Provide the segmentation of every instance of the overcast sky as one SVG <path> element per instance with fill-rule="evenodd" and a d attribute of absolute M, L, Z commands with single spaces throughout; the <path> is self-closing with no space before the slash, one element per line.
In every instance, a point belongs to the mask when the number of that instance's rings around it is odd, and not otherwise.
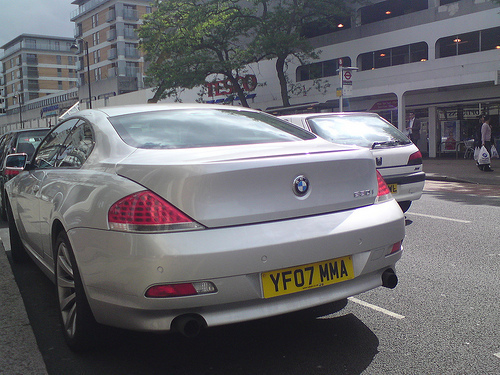
<path fill-rule="evenodd" d="M 70 21 L 70 16 L 71 12 L 77 9 L 76 5 L 71 4 L 73 0 L 0 0 L 0 12 L 1 16 L 0 27 L 0 47 L 4 45 L 16 37 L 24 33 L 66 37 L 72 38 L 74 33 L 74 23 Z M 0 49 L 0 56 L 4 53 Z"/>

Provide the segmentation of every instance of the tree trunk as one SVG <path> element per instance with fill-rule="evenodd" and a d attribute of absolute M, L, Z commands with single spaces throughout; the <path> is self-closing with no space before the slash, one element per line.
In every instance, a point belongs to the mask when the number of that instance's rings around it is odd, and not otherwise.
<path fill-rule="evenodd" d="M 289 98 L 288 93 L 288 87 L 284 70 L 286 57 L 278 57 L 276 63 L 276 67 L 278 79 L 279 79 L 280 87 L 282 102 L 283 106 L 286 107 L 290 106 Z"/>
<path fill-rule="evenodd" d="M 238 81 L 239 80 L 232 75 L 233 74 L 228 74 L 226 73 L 232 84 L 234 89 L 235 89 L 241 103 L 243 107 L 249 107 L 248 103 L 246 99 L 246 95 Z"/>

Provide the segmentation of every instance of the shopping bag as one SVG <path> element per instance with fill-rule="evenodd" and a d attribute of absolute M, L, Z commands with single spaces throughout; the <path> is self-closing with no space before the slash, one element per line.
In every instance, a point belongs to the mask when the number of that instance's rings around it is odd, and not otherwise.
<path fill-rule="evenodd" d="M 491 151 L 491 158 L 497 158 L 497 159 L 499 158 L 499 154 L 495 146 L 493 145 L 492 144 Z"/>
<path fill-rule="evenodd" d="M 474 160 L 476 160 L 476 162 L 479 158 L 480 148 L 478 147 L 476 147 L 474 151 Z"/>
<path fill-rule="evenodd" d="M 485 146 L 482 146 L 481 150 L 480 148 L 480 152 L 478 160 L 478 164 L 482 165 L 486 164 L 490 164 L 490 156 Z"/>

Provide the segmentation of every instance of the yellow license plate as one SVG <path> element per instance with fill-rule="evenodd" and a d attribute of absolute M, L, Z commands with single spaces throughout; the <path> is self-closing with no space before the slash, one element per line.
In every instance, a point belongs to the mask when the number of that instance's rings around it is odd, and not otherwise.
<path fill-rule="evenodd" d="M 387 185 L 389 189 L 392 194 L 396 194 L 398 189 L 398 185 L 396 184 L 387 184 Z"/>
<path fill-rule="evenodd" d="M 264 298 L 269 298 L 284 295 L 333 284 L 354 278 L 353 264 L 351 255 L 341 258 L 284 269 L 267 272 L 261 274 L 262 283 Z"/>

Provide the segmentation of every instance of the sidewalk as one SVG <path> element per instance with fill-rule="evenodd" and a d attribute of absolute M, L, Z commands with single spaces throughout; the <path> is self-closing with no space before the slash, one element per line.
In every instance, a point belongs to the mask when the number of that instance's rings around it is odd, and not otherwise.
<path fill-rule="evenodd" d="M 0 242 L 0 369 L 0 375 L 23 374 L 29 374 L 42 375 L 47 374 L 44 362 L 39 350 L 26 313 L 21 295 L 16 284 L 2 243 Z M 426 179 L 431 180 L 458 182 L 487 185 L 497 185 L 500 190 L 500 159 L 493 159 L 491 166 L 494 172 L 482 172 L 475 165 L 475 161 L 470 159 L 447 157 L 445 158 L 425 158 L 423 164 L 423 168 L 426 173 Z"/>
<path fill-rule="evenodd" d="M 42 375 L 47 374 L 45 364 L 39 350 L 17 285 L 14 279 L 8 259 L 2 243 L 0 241 L 0 375 L 14 375 L 18 374 L 29 375 Z"/>
<path fill-rule="evenodd" d="M 485 172 L 481 171 L 477 168 L 474 160 L 470 159 L 465 159 L 460 156 L 457 158 L 453 157 L 433 158 L 424 158 L 423 163 L 423 169 L 426 174 L 426 179 L 429 180 L 448 181 L 453 182 L 464 182 L 476 184 L 491 185 L 500 185 L 500 159 L 492 159 L 491 168 L 495 171 L 491 172 Z"/>

